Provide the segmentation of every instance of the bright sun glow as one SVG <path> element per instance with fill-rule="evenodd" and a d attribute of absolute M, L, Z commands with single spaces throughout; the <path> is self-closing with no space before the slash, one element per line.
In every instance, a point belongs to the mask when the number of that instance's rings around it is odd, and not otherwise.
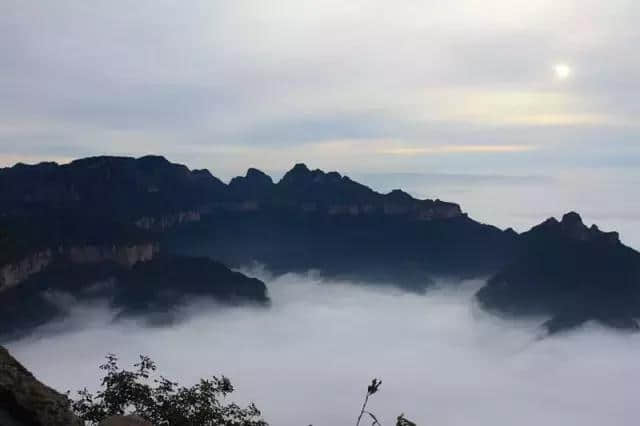
<path fill-rule="evenodd" d="M 570 67 L 566 64 L 558 64 L 554 65 L 553 69 L 555 74 L 558 79 L 562 80 L 566 79 L 570 76 L 572 71 Z"/>

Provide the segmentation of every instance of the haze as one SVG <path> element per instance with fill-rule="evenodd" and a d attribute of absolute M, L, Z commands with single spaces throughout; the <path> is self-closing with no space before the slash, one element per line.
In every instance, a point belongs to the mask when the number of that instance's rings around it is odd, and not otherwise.
<path fill-rule="evenodd" d="M 525 321 L 503 321 L 473 307 L 472 294 L 481 282 L 473 281 L 449 285 L 418 295 L 388 287 L 324 281 L 317 272 L 272 277 L 262 268 L 254 267 L 243 271 L 266 280 L 273 302 L 271 309 L 223 308 L 201 300 L 183 308 L 187 320 L 168 328 L 152 328 L 139 321 L 110 322 L 114 314 L 101 305 L 76 307 L 70 319 L 39 330 L 32 336 L 7 346 L 38 378 L 60 390 L 96 387 L 99 376 L 97 366 L 108 351 L 120 354 L 123 364 L 131 364 L 139 354 L 149 354 L 158 362 L 161 373 L 184 384 L 193 383 L 203 376 L 223 373 L 231 378 L 237 390 L 233 397 L 237 402 L 255 401 L 270 424 L 286 426 L 353 424 L 367 385 L 374 376 L 384 380 L 380 392 L 372 397 L 370 408 L 388 425 L 402 412 L 421 425 L 567 425 L 635 425 L 640 412 L 635 384 L 640 380 L 637 358 L 640 348 L 640 336 L 606 330 L 592 325 L 571 333 L 539 340 L 539 318 Z"/>
<path fill-rule="evenodd" d="M 620 231 L 625 242 L 640 248 L 639 166 L 640 162 L 638 115 L 640 56 L 633 53 L 640 39 L 637 23 L 640 18 L 639 2 L 631 0 L 563 0 L 411 1 L 400 4 L 383 0 L 351 1 L 323 0 L 310 3 L 291 0 L 261 1 L 114 1 L 91 4 L 75 0 L 55 1 L 7 0 L 0 14 L 0 95 L 0 163 L 62 161 L 97 154 L 133 155 L 160 154 L 194 168 L 208 168 L 216 175 L 227 180 L 253 166 L 278 175 L 298 162 L 351 175 L 378 174 L 389 180 L 399 173 L 424 175 L 420 195 L 458 202 L 472 216 L 499 226 L 523 230 L 549 216 L 578 209 L 589 222 Z M 524 178 L 537 175 L 549 180 L 540 198 L 530 194 L 529 187 L 512 191 L 495 184 L 482 198 L 435 189 L 432 175 L 467 175 L 472 190 L 486 177 Z"/>
<path fill-rule="evenodd" d="M 75 0 L 49 1 L 5 0 L 0 17 L 0 68 L 3 78 L 0 84 L 0 163 L 9 164 L 18 161 L 63 160 L 101 153 L 138 155 L 158 153 L 194 167 L 208 167 L 227 178 L 253 165 L 280 171 L 303 159 L 319 167 L 347 172 L 479 172 L 485 174 L 528 174 L 543 169 L 549 172 L 583 168 L 637 168 L 640 156 L 637 124 L 640 58 L 633 53 L 639 37 L 637 26 L 640 10 L 637 1 L 550 0 L 411 1 L 400 4 L 382 0 L 353 1 L 321 0 L 311 4 L 294 0 L 262 1 L 114 1 L 91 4 Z M 571 70 L 564 78 L 558 78 L 557 67 Z"/>

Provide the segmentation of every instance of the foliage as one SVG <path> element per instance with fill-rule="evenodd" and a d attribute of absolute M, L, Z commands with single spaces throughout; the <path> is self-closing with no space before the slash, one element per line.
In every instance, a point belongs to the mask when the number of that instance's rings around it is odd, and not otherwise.
<path fill-rule="evenodd" d="M 376 416 L 371 412 L 367 410 L 367 406 L 369 399 L 369 397 L 378 392 L 379 389 L 382 383 L 382 381 L 376 378 L 374 378 L 369 386 L 368 385 L 363 405 L 359 414 L 357 421 L 356 426 L 359 426 L 362 420 L 363 415 L 366 414 L 370 417 L 371 421 L 372 421 L 371 426 L 382 426 Z M 405 418 L 403 413 L 397 417 L 396 426 L 416 426 L 416 424 Z"/>
<path fill-rule="evenodd" d="M 105 363 L 99 367 L 105 374 L 101 383 L 101 389 L 94 395 L 85 388 L 77 392 L 79 397 L 72 405 L 76 414 L 89 425 L 96 425 L 104 419 L 113 416 L 132 414 L 142 417 L 157 426 L 269 426 L 261 417 L 261 413 L 252 403 L 244 409 L 234 403 L 224 404 L 224 398 L 235 390 L 229 379 L 223 376 L 204 379 L 192 387 L 183 387 L 164 377 L 152 378 L 157 366 L 149 357 L 141 355 L 138 363 L 134 364 L 134 371 L 122 369 L 118 366 L 118 358 L 113 354 L 107 354 Z M 378 392 L 383 381 L 374 378 L 368 386 L 365 397 L 356 425 L 359 426 L 365 414 L 370 418 L 372 426 L 382 426 L 375 415 L 366 408 L 371 396 Z M 396 418 L 396 426 L 417 426 L 407 418 L 402 414 Z"/>
<path fill-rule="evenodd" d="M 78 391 L 79 399 L 73 402 L 73 408 L 80 418 L 89 424 L 94 425 L 106 418 L 114 415 L 135 414 L 158 426 L 213 426 L 267 426 L 266 422 L 262 420 L 260 411 L 252 403 L 244 409 L 233 403 L 226 404 L 222 400 L 234 390 L 230 380 L 223 376 L 219 378 L 203 379 L 197 384 L 191 387 L 183 387 L 162 376 L 158 378 L 150 378 L 156 370 L 156 364 L 147 356 L 140 356 L 140 362 L 134 364 L 135 369 L 131 371 L 120 369 L 117 356 L 109 354 L 100 369 L 105 372 L 101 385 L 102 389 L 94 395 L 85 389 Z"/>
<path fill-rule="evenodd" d="M 404 417 L 404 414 L 400 414 L 402 415 L 398 416 L 396 426 L 417 426 L 416 424 L 409 420 Z"/>
<path fill-rule="evenodd" d="M 371 383 L 368 387 L 366 392 L 365 399 L 357 420 L 356 426 L 359 426 L 363 416 L 365 413 L 369 415 L 373 421 L 372 425 L 381 426 L 374 414 L 373 414 L 365 409 L 368 403 L 369 397 L 377 392 L 382 382 L 380 379 L 374 378 Z"/>

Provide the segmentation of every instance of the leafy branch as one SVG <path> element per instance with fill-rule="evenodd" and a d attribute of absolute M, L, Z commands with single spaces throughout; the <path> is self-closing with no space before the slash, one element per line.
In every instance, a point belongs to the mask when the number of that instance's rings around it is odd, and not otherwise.
<path fill-rule="evenodd" d="M 157 426 L 191 425 L 216 426 L 267 426 L 266 422 L 260 418 L 261 413 L 252 403 L 244 409 L 233 403 L 227 404 L 222 400 L 234 390 L 229 379 L 223 376 L 219 378 L 214 376 L 210 379 L 201 379 L 199 383 L 191 387 L 183 387 L 163 376 L 151 379 L 152 374 L 156 371 L 156 364 L 147 356 L 140 356 L 140 361 L 134 365 L 134 370 L 119 369 L 117 356 L 109 353 L 104 364 L 98 367 L 106 373 L 101 382 L 101 389 L 95 395 L 89 392 L 86 388 L 77 392 L 80 399 L 73 402 L 72 407 L 79 417 L 88 424 L 94 425 L 111 416 L 135 414 Z"/>
<path fill-rule="evenodd" d="M 359 426 L 365 413 L 370 417 L 372 421 L 371 426 L 382 426 L 378 419 L 374 414 L 367 410 L 367 405 L 369 401 L 369 397 L 376 393 L 379 389 L 382 383 L 383 382 L 375 377 L 367 388 L 367 390 L 363 404 L 357 420 L 356 426 Z M 416 426 L 416 424 L 410 421 L 404 417 L 404 414 L 400 414 L 397 418 L 396 426 Z"/>

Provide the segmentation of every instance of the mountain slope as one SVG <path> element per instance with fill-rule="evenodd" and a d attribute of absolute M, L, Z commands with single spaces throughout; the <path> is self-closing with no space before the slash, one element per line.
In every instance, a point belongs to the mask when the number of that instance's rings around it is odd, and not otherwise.
<path fill-rule="evenodd" d="M 116 235 L 132 233 L 130 238 L 160 240 L 165 250 L 178 253 L 209 256 L 237 266 L 258 260 L 277 270 L 318 268 L 329 274 L 369 280 L 401 282 L 403 286 L 418 289 L 425 288 L 434 274 L 462 276 L 485 274 L 495 271 L 511 251 L 515 235 L 474 221 L 465 215 L 457 204 L 434 200 L 418 200 L 399 190 L 381 194 L 338 173 L 310 169 L 303 164 L 297 164 L 277 183 L 257 169 L 250 169 L 244 177 L 234 178 L 227 186 L 207 171 L 190 170 L 160 157 L 148 156 L 137 159 L 120 157 L 96 157 L 77 160 L 65 165 L 46 163 L 33 166 L 20 165 L 0 170 L 0 224 L 12 229 L 25 228 L 17 233 L 23 236 L 30 235 L 30 228 L 18 224 L 27 222 L 36 224 L 41 229 L 23 245 L 39 250 L 55 248 L 58 243 L 69 245 L 85 241 L 89 234 L 102 235 L 106 244 Z M 48 218 L 71 218 L 79 227 L 68 226 L 69 220 L 61 227 Z M 61 229 L 57 237 L 45 238 L 50 233 L 46 228 Z M 108 231 L 115 226 L 123 231 Z"/>
<path fill-rule="evenodd" d="M 2 290 L 46 273 L 49 267 L 70 261 L 75 272 L 83 269 L 76 260 L 98 259 L 89 269 L 113 262 L 140 245 L 158 246 L 161 254 L 213 258 L 233 267 L 260 261 L 276 273 L 317 269 L 327 275 L 362 281 L 388 282 L 412 291 L 424 291 L 436 277 L 464 278 L 492 276 L 477 296 L 482 306 L 493 311 L 519 315 L 547 315 L 552 318 L 545 326 L 553 332 L 593 319 L 615 327 L 635 328 L 640 311 L 638 253 L 620 243 L 615 233 L 603 233 L 595 227 L 586 228 L 576 213 L 567 214 L 561 221 L 551 219 L 521 235 L 474 221 L 456 203 L 416 199 L 399 189 L 383 195 L 338 173 L 312 170 L 300 162 L 276 182 L 255 167 L 226 184 L 205 170 L 192 170 L 155 155 L 137 159 L 122 157 L 91 157 L 67 164 L 43 163 L 35 166 L 17 165 L 0 171 L 0 302 L 5 297 Z M 166 290 L 184 290 L 175 278 L 162 284 Z M 134 279 L 146 292 L 144 273 Z M 140 262 L 125 262 L 129 268 Z M 154 259 L 146 255 L 141 263 Z"/>
<path fill-rule="evenodd" d="M 588 228 L 584 225 L 579 215 L 573 212 L 565 215 L 561 221 L 551 218 L 520 236 L 518 257 L 489 280 L 486 286 L 480 290 L 477 296 L 482 305 L 489 309 L 512 315 L 550 315 L 552 319 L 544 325 L 549 332 L 561 331 L 581 324 L 589 320 L 595 320 L 609 326 L 630 329 L 638 329 L 637 319 L 640 315 L 640 253 L 620 243 L 617 233 L 604 233 L 595 226 Z"/>
<path fill-rule="evenodd" d="M 220 263 L 206 258 L 171 256 L 159 254 L 146 261 L 142 261 L 130 266 L 118 264 L 110 260 L 90 263 L 73 263 L 62 260 L 54 262 L 47 268 L 33 275 L 20 284 L 0 292 L 0 340 L 13 337 L 55 319 L 64 317 L 77 303 L 103 300 L 121 316 L 140 316 L 156 323 L 172 322 L 176 319 L 175 310 L 193 299 L 205 299 L 228 305 L 249 304 L 268 307 L 269 301 L 265 284 L 261 281 L 230 270 Z"/>

